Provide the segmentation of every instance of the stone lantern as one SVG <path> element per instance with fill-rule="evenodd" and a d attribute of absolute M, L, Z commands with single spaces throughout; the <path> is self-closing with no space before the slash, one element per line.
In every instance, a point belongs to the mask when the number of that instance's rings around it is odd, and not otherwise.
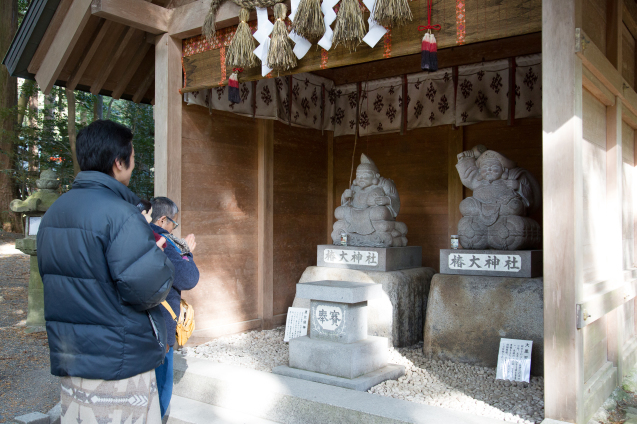
<path fill-rule="evenodd" d="M 30 276 L 28 290 L 27 332 L 43 331 L 45 325 L 44 312 L 43 283 L 38 270 L 36 237 L 40 222 L 45 212 L 60 196 L 57 192 L 60 184 L 55 172 L 51 170 L 44 170 L 36 182 L 39 190 L 23 200 L 15 199 L 10 204 L 10 208 L 13 212 L 26 214 L 25 238 L 16 240 L 16 248 L 30 256 Z"/>

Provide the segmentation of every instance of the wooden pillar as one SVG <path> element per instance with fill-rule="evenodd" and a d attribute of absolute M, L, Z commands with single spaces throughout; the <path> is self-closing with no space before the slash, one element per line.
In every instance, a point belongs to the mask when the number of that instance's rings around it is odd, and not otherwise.
<path fill-rule="evenodd" d="M 582 332 L 576 328 L 576 305 L 582 298 L 582 238 L 581 223 L 583 218 L 582 125 L 582 64 L 576 53 L 576 28 L 581 28 L 581 0 L 542 0 L 542 11 L 543 100 L 542 104 L 543 122 L 543 214 L 545 218 L 543 227 L 544 253 L 544 334 L 545 417 L 562 421 L 584 423 L 584 377 Z"/>
<path fill-rule="evenodd" d="M 606 183 L 607 211 L 608 215 L 606 233 L 606 255 L 607 278 L 619 285 L 623 283 L 623 246 L 622 235 L 623 227 L 623 206 L 622 201 L 623 191 L 622 187 L 623 179 L 622 170 L 623 166 L 622 147 L 622 99 L 616 96 L 614 105 L 606 107 L 607 113 L 606 144 L 607 148 L 606 159 Z M 623 375 L 623 359 L 622 350 L 624 343 L 624 306 L 622 305 L 607 314 L 608 359 L 617 367 L 617 374 L 621 382 Z"/>
<path fill-rule="evenodd" d="M 181 211 L 181 164 L 182 156 L 181 151 L 182 139 L 182 97 L 179 91 L 182 86 L 182 69 L 181 65 L 182 49 L 182 41 L 171 37 L 166 33 L 155 38 L 155 104 L 154 108 L 155 126 L 155 173 L 154 190 L 155 196 L 165 196 L 174 201 Z M 177 228 L 174 233 L 179 237 L 181 228 Z M 181 213 L 178 218 L 181 223 Z"/>
<path fill-rule="evenodd" d="M 262 322 L 262 329 L 271 329 L 273 325 L 273 226 L 273 147 L 274 132 L 272 120 L 258 119 L 258 126 L 258 315 Z"/>
<path fill-rule="evenodd" d="M 327 172 L 327 223 L 326 221 L 327 229 L 327 244 L 332 244 L 333 242 L 331 236 L 334 219 L 334 159 L 333 155 L 334 147 L 334 131 L 328 131 L 327 136 L 327 153 L 328 157 L 327 166 L 328 167 Z"/>
<path fill-rule="evenodd" d="M 457 234 L 458 223 L 462 216 L 459 209 L 460 202 L 463 200 L 463 186 L 456 168 L 458 154 L 464 152 L 463 134 L 464 136 L 463 126 L 449 130 L 448 145 L 448 229 L 447 248 L 450 248 L 450 237 Z"/>

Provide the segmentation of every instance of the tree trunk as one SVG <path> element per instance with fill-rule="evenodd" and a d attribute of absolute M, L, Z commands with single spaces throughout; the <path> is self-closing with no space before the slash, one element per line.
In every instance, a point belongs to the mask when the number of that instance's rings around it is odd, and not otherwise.
<path fill-rule="evenodd" d="M 29 125 L 34 131 L 38 126 L 38 122 L 37 118 L 39 106 L 39 101 L 37 87 L 35 83 L 36 82 L 32 82 L 35 90 L 31 96 L 29 100 Z M 29 159 L 29 170 L 37 175 L 39 168 L 39 149 L 37 141 L 32 138 L 29 147 L 30 152 Z M 25 85 L 27 82 L 25 80 Z"/>
<path fill-rule="evenodd" d="M 74 175 L 75 177 L 80 171 L 80 169 L 76 153 L 76 130 L 75 126 L 76 122 L 76 110 L 75 95 L 73 91 L 67 88 L 66 93 L 68 108 L 68 134 L 69 140 L 72 156 Z"/>
<path fill-rule="evenodd" d="M 114 100 L 115 99 L 111 98 L 108 104 L 106 118 L 108 121 L 110 118 L 112 109 L 112 105 Z"/>
<path fill-rule="evenodd" d="M 11 176 L 3 172 L 0 176 L 0 214 L 3 230 L 17 232 L 22 230 L 21 215 L 10 212 L 9 204 L 14 197 L 16 190 Z M 17 29 L 18 0 L 5 0 L 0 2 L 0 52 L 7 52 Z M 16 114 L 6 114 L 0 123 L 3 131 L 0 135 L 0 170 L 13 170 L 14 166 L 12 155 L 14 148 L 13 139 L 16 121 Z M 0 66 L 0 107 L 5 110 L 15 108 L 17 104 L 17 78 L 11 77 L 6 67 Z"/>
<path fill-rule="evenodd" d="M 103 119 L 103 96 L 101 95 L 97 95 L 94 99 L 93 110 L 94 108 L 94 121 L 99 119 Z"/>

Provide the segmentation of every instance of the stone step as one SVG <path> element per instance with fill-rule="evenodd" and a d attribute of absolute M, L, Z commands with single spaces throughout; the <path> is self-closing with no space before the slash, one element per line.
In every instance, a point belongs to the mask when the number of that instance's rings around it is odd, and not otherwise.
<path fill-rule="evenodd" d="M 330 424 L 378 423 L 387 424 L 402 423 L 425 424 L 448 424 L 452 423 L 475 424 L 504 424 L 502 421 L 433 406 L 425 405 L 294 378 L 215 362 L 210 360 L 183 356 L 176 354 L 174 358 L 174 395 L 184 398 L 272 421 L 289 424 Z"/>
<path fill-rule="evenodd" d="M 173 395 L 171 399 L 169 417 L 166 424 L 275 424 L 276 422 L 259 418 L 246 414 L 186 398 L 179 396 Z"/>

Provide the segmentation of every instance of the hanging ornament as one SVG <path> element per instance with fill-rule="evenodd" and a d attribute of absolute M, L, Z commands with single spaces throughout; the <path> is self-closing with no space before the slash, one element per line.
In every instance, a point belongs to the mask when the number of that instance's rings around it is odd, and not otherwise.
<path fill-rule="evenodd" d="M 430 30 L 441 30 L 441 25 L 431 25 L 432 5 L 434 0 L 427 0 L 427 8 L 428 24 L 425 26 L 419 26 L 417 31 L 427 31 L 422 39 L 421 52 L 421 69 L 432 72 L 438 70 L 437 49 L 437 42 L 435 36 Z"/>
<path fill-rule="evenodd" d="M 249 10 L 243 7 L 240 12 L 240 22 L 228 47 L 226 60 L 229 67 L 239 67 L 250 68 L 258 65 L 258 59 L 254 53 L 255 47 L 256 49 L 254 38 L 247 22 L 249 18 Z"/>
<path fill-rule="evenodd" d="M 243 72 L 243 68 L 234 68 L 232 73 L 228 80 L 228 100 L 232 103 L 236 104 L 241 103 L 240 89 L 239 85 L 238 76 L 239 73 Z"/>
<path fill-rule="evenodd" d="M 337 16 L 334 30 L 333 41 L 334 45 L 343 44 L 350 51 L 355 50 L 365 36 L 365 26 L 362 12 L 359 5 L 358 0 L 342 0 Z"/>
<path fill-rule="evenodd" d="M 375 21 L 382 26 L 387 27 L 391 27 L 403 25 L 412 20 L 413 18 L 409 4 L 409 0 L 376 0 L 372 14 Z"/>
<path fill-rule="evenodd" d="M 321 8 L 321 0 L 300 0 L 299 4 L 293 19 L 292 26 L 292 30 L 302 37 L 311 41 L 317 41 L 324 35 L 325 31 L 324 17 Z"/>
<path fill-rule="evenodd" d="M 209 43 L 216 39 L 216 15 L 221 6 L 226 0 L 212 0 L 210 4 L 209 10 L 204 20 L 202 28 L 202 33 Z M 230 0 L 234 3 L 241 7 L 250 9 L 271 7 L 284 0 Z"/>
<path fill-rule="evenodd" d="M 274 13 L 276 20 L 272 32 L 267 59 L 267 66 L 272 69 L 279 72 L 288 70 L 297 66 L 297 60 L 291 45 L 291 39 L 289 38 L 285 22 L 287 7 L 284 3 L 279 3 L 274 6 Z"/>

